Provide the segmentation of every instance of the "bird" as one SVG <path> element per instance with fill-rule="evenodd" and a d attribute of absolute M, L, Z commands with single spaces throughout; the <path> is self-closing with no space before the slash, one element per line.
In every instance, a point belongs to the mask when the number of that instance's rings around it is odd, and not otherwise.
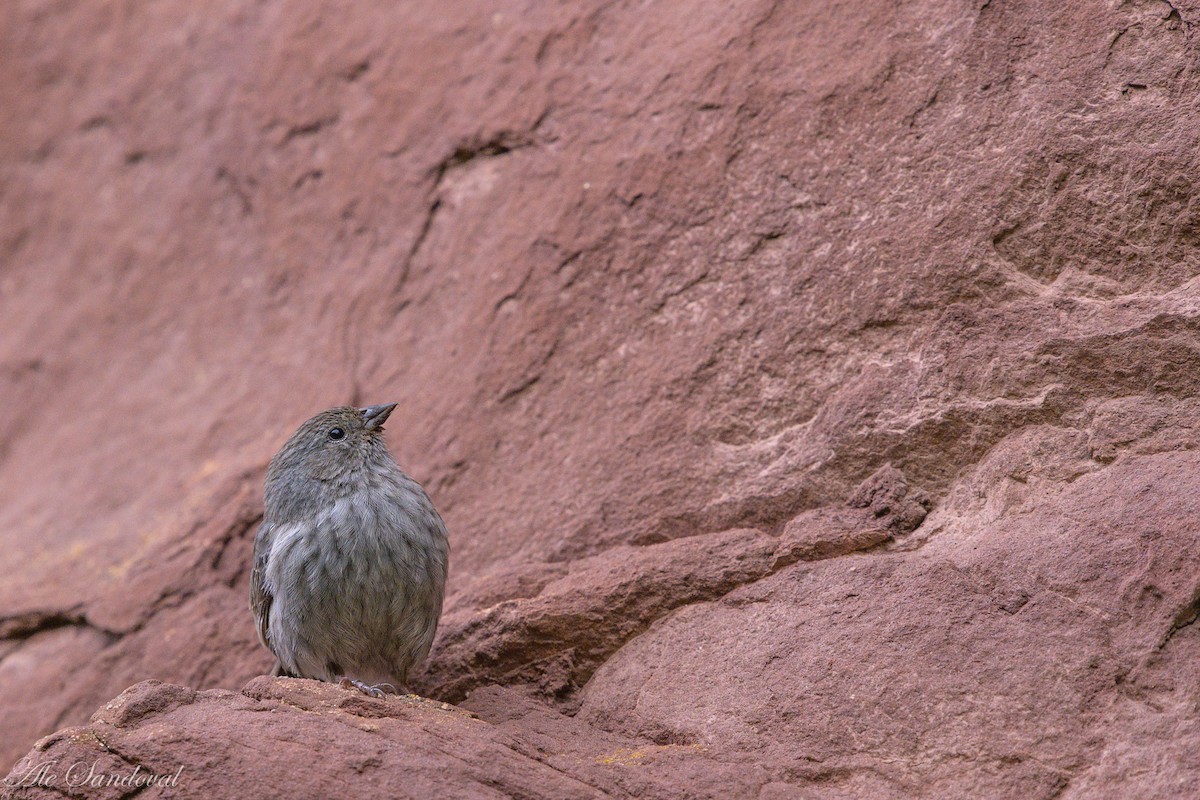
<path fill-rule="evenodd" d="M 249 601 L 260 641 L 278 658 L 273 675 L 330 681 L 374 697 L 408 692 L 408 670 L 426 657 L 433 643 L 443 603 L 450 549 L 446 526 L 423 487 L 399 468 L 382 438 L 383 426 L 398 404 L 393 403 L 360 408 L 348 406 L 325 410 L 303 423 L 270 461 L 265 480 L 263 520 L 255 535 Z"/>

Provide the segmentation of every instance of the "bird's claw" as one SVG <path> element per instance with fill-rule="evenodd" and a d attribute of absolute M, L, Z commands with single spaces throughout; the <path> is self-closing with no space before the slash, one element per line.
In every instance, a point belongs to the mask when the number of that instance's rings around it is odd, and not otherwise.
<path fill-rule="evenodd" d="M 384 698 L 388 694 L 398 694 L 396 687 L 388 683 L 382 683 L 373 686 L 358 680 L 347 677 L 342 677 L 338 683 L 341 688 L 351 689 L 355 689 L 369 696 L 380 699 Z"/>

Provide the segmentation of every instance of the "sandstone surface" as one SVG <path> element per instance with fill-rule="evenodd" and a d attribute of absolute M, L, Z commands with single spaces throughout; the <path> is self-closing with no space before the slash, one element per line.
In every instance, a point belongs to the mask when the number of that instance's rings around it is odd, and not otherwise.
<path fill-rule="evenodd" d="M 20 0 L 0 25 L 0 546 L 9 556 L 0 584 L 0 761 L 14 781 L 41 758 L 181 775 L 178 787 L 6 786 L 1 796 L 420 797 L 1096 798 L 1200 796 L 1200 222 L 1200 4 L 1196 0 L 831 2 L 244 2 L 105 4 Z M 452 530 L 451 582 L 439 641 L 414 686 L 423 696 L 373 702 L 310 681 L 272 681 L 246 605 L 249 555 L 267 460 L 298 424 L 320 407 L 399 401 L 387 435 L 398 460 L 429 489 Z"/>

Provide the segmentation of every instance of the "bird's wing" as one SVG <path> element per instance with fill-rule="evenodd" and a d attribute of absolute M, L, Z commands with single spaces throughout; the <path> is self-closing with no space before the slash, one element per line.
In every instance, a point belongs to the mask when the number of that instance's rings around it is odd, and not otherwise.
<path fill-rule="evenodd" d="M 276 530 L 276 525 L 264 521 L 256 533 L 254 547 L 254 562 L 250 584 L 250 608 L 256 620 L 261 643 L 274 653 L 268 638 L 270 610 L 273 598 L 266 581 L 267 563 Z"/>

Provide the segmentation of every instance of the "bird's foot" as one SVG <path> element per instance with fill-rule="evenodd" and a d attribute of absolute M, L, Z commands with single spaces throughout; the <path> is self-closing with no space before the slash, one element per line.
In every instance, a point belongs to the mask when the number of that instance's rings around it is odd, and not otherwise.
<path fill-rule="evenodd" d="M 382 699 L 388 694 L 398 694 L 396 687 L 388 683 L 382 683 L 375 685 L 370 685 L 358 680 L 352 679 L 348 677 L 341 677 L 337 683 L 341 688 L 352 689 L 356 689 L 369 696 Z"/>

